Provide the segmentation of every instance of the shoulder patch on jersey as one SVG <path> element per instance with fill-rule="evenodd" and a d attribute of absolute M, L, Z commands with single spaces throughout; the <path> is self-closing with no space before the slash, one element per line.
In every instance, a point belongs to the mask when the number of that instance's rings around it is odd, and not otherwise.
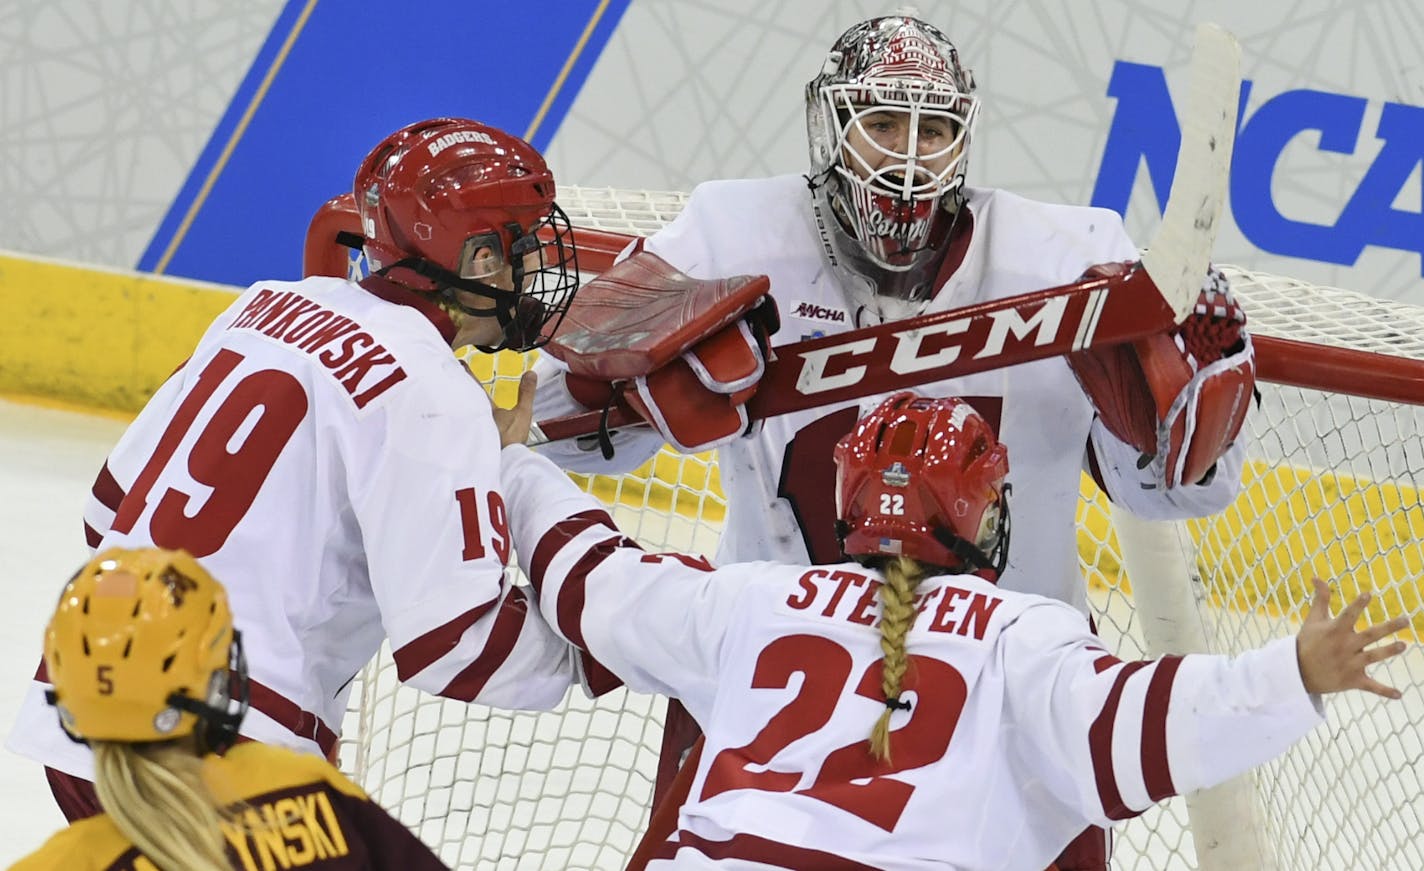
<path fill-rule="evenodd" d="M 810 321 L 826 323 L 845 324 L 849 323 L 849 314 L 847 310 L 838 307 L 824 306 L 819 304 L 801 300 L 791 300 L 786 316 Z"/>

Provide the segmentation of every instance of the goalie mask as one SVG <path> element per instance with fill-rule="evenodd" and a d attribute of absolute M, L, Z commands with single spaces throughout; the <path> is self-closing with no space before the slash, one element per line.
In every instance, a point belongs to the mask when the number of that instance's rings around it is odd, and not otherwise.
<path fill-rule="evenodd" d="M 438 295 L 442 302 L 469 316 L 497 318 L 504 332 L 499 344 L 481 350 L 529 350 L 547 343 L 565 314 L 577 288 L 577 261 L 568 217 L 555 203 L 555 180 L 539 153 L 525 141 L 492 127 L 465 119 L 443 118 L 420 122 L 397 131 L 370 152 L 356 174 L 353 187 L 356 207 L 360 216 L 366 257 L 374 273 L 387 274 L 401 269 L 400 283 Z M 491 299 L 492 307 L 469 306 L 459 300 L 457 290 Z"/>
<path fill-rule="evenodd" d="M 232 745 L 248 705 L 248 678 L 240 641 L 223 588 L 187 552 L 148 548 L 130 550 L 112 548 L 92 559 L 67 584 L 45 634 L 45 664 L 53 688 L 46 696 L 57 709 L 63 729 L 76 741 L 98 740 L 128 742 L 165 741 L 198 732 L 201 752 L 222 752 Z"/>
<path fill-rule="evenodd" d="M 846 31 L 831 48 L 822 72 L 805 87 L 811 163 L 810 181 L 820 233 L 830 263 L 845 273 L 853 292 L 916 302 L 930 298 L 944 243 L 961 203 L 968 148 L 978 112 L 972 73 L 960 65 L 956 49 L 939 30 L 912 17 L 892 16 L 863 21 Z"/>
<path fill-rule="evenodd" d="M 1009 536 L 1007 448 L 1000 444 L 988 423 L 967 403 L 957 398 L 926 399 L 904 391 L 885 400 L 838 443 L 834 453 L 836 468 L 837 529 L 845 555 L 859 559 L 906 556 L 925 564 L 967 572 L 990 570 L 996 579 L 1005 568 Z"/>

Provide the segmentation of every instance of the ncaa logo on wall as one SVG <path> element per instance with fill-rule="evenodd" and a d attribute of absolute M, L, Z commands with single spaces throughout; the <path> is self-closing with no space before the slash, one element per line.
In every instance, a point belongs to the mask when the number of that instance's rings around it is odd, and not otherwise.
<path fill-rule="evenodd" d="M 1365 98 L 1313 90 L 1290 90 L 1269 98 L 1247 118 L 1243 113 L 1253 83 L 1243 80 L 1230 181 L 1230 207 L 1238 228 L 1250 243 L 1269 253 L 1350 266 L 1369 245 L 1424 254 L 1424 205 L 1412 212 L 1393 207 L 1424 159 L 1424 108 L 1394 102 L 1384 102 L 1375 133 L 1382 146 L 1333 225 L 1293 219 L 1280 211 L 1272 195 L 1272 181 L 1285 147 L 1304 133 L 1305 141 L 1318 140 L 1318 150 L 1347 156 L 1355 152 L 1368 102 Z M 1145 165 L 1159 204 L 1166 203 L 1181 139 L 1178 119 L 1162 68 L 1117 60 L 1106 93 L 1117 101 L 1091 204 L 1125 214 L 1139 164 Z"/>

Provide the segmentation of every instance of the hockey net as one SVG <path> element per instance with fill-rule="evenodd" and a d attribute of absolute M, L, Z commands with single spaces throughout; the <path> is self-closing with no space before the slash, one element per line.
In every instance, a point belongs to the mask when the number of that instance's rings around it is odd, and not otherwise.
<path fill-rule="evenodd" d="M 1178 524 L 1151 524 L 1117 515 L 1085 476 L 1079 510 L 1079 557 L 1100 631 L 1124 658 L 1200 650 L 1231 654 L 1294 632 L 1305 609 L 1312 575 L 1330 579 L 1344 598 L 1372 589 L 1371 619 L 1408 613 L 1416 634 L 1424 627 L 1419 578 L 1424 571 L 1424 441 L 1424 411 L 1418 405 L 1263 382 L 1260 407 L 1249 418 L 1251 457 L 1241 498 L 1217 518 Z M 513 713 L 441 700 L 400 686 L 387 650 L 358 677 L 345 727 L 344 766 L 376 799 L 412 827 L 454 867 L 621 869 L 646 826 L 661 735 L 664 701 L 619 690 L 592 703 L 573 690 L 558 711 L 544 714 Z M 1166 869 L 1424 868 L 1424 655 L 1413 649 L 1374 673 L 1405 692 L 1405 701 L 1391 703 L 1356 692 L 1331 697 L 1327 723 L 1284 757 L 1218 790 L 1168 802 L 1118 827 L 1112 867 L 1126 871 Z M 1424 361 L 1424 310 L 1287 279 L 1226 267 L 1256 335 L 1370 352 L 1389 358 Z M 629 476 L 575 478 L 609 505 L 622 529 L 651 549 L 713 552 L 725 510 L 713 456 L 681 456 L 667 450 Z M 559 199 L 577 227 L 647 235 L 670 221 L 683 208 L 685 193 L 565 188 Z M 509 353 L 468 360 L 503 405 L 512 402 L 515 381 L 530 360 Z M 1344 391 L 1366 392 L 1390 367 L 1382 358 L 1379 368 L 1343 374 Z M 1309 348 L 1290 350 L 1276 370 L 1294 373 L 1317 360 Z"/>

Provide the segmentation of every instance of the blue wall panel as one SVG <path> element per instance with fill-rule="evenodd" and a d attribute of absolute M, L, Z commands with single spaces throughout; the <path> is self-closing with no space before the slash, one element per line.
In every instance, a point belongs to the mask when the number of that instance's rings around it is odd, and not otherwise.
<path fill-rule="evenodd" d="M 630 0 L 571 0 L 506 4 L 452 0 L 423 0 L 398 5 L 377 0 L 291 0 L 282 12 L 229 107 L 139 263 L 138 269 L 242 286 L 261 279 L 299 278 L 304 234 L 313 211 L 329 197 L 347 191 L 359 159 L 385 135 L 406 123 L 439 115 L 469 116 L 530 139 L 541 148 L 548 143 Z M 553 90 L 570 57 L 575 59 L 564 81 Z M 579 44 L 590 24 L 594 26 L 585 44 Z M 549 106 L 531 129 L 547 99 Z"/>

